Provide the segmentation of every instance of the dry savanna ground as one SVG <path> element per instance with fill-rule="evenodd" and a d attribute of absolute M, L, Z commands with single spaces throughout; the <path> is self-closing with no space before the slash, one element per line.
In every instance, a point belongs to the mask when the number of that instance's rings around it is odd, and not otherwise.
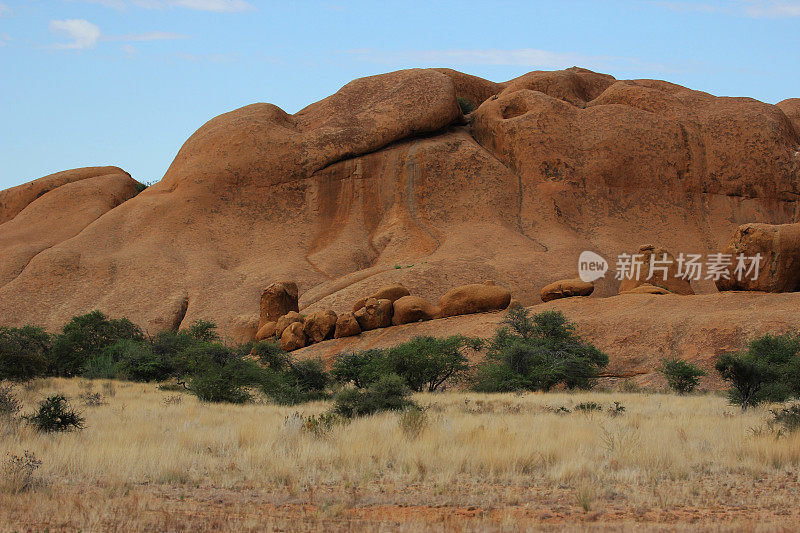
<path fill-rule="evenodd" d="M 156 385 L 82 380 L 45 379 L 15 389 L 27 413 L 48 393 L 63 392 L 86 416 L 85 430 L 63 434 L 39 434 L 20 422 L 0 421 L 0 453 L 5 465 L 0 482 L 0 530 L 166 531 L 177 530 L 523 530 L 527 529 L 794 530 L 800 522 L 798 468 L 800 464 L 800 432 L 781 436 L 763 429 L 769 414 L 766 406 L 743 414 L 717 395 L 680 396 L 650 393 L 610 392 L 486 395 L 463 393 L 419 394 L 415 399 L 427 408 L 423 418 L 393 413 L 380 414 L 316 432 L 304 428 L 300 415 L 320 414 L 330 407 L 324 401 L 290 408 L 262 403 L 238 406 L 202 404 L 186 393 L 161 390 Z M 20 473 L 9 470 L 8 454 L 22 456 L 27 450 L 40 462 L 29 487 L 21 488 Z M 573 407 L 589 400 L 602 405 L 602 412 L 576 412 Z M 102 405 L 86 405 L 86 393 L 99 393 Z M 613 404 L 618 401 L 626 410 L 615 415 Z"/>

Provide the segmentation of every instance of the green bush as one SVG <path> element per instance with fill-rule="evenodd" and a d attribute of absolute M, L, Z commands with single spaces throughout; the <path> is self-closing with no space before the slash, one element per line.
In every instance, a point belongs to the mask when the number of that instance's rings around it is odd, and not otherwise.
<path fill-rule="evenodd" d="M 204 342 L 216 342 L 222 340 L 216 329 L 216 324 L 212 321 L 197 320 L 192 323 L 188 331 L 188 334 L 195 339 Z"/>
<path fill-rule="evenodd" d="M 480 341 L 458 335 L 445 338 L 438 338 L 427 336 L 418 336 L 409 341 L 384 350 L 372 349 L 355 353 L 341 354 L 336 357 L 332 370 L 332 379 L 344 384 L 352 382 L 357 388 L 364 388 L 377 381 L 382 376 L 393 374 L 400 376 L 413 391 L 436 391 L 445 383 L 465 377 L 470 369 L 469 360 L 466 354 L 468 350 L 477 350 L 480 346 Z"/>
<path fill-rule="evenodd" d="M 771 411 L 773 418 L 770 422 L 770 426 L 779 425 L 783 427 L 783 429 L 791 433 L 800 429 L 800 403 L 787 408 L 775 409 Z"/>
<path fill-rule="evenodd" d="M 27 380 L 44 375 L 47 369 L 50 346 L 50 335 L 41 328 L 30 326 L 19 328 L 9 328 L 0 326 L 0 380 L 6 380 L 18 382 Z"/>
<path fill-rule="evenodd" d="M 142 331 L 127 319 L 109 319 L 99 311 L 93 311 L 87 314 L 75 317 L 64 327 L 62 333 L 54 339 L 50 357 L 51 370 L 55 375 L 66 376 L 74 376 L 80 374 L 86 362 L 93 358 L 100 356 L 104 349 L 121 340 L 131 339 L 140 341 L 144 339 Z"/>
<path fill-rule="evenodd" d="M 465 115 L 471 113 L 475 108 L 474 104 L 469 100 L 464 97 L 457 97 L 458 103 L 462 113 Z"/>
<path fill-rule="evenodd" d="M 784 402 L 800 394 L 800 335 L 765 335 L 751 341 L 744 352 L 722 355 L 715 365 L 723 380 L 731 384 L 728 394 L 730 402 L 741 405 L 743 411 L 749 406 L 754 406 L 763 402 Z"/>
<path fill-rule="evenodd" d="M 34 414 L 26 416 L 25 419 L 37 429 L 42 432 L 60 432 L 83 429 L 84 425 L 85 419 L 69 407 L 65 396 L 61 395 L 51 395 L 40 403 L 37 410 Z"/>
<path fill-rule="evenodd" d="M 398 411 L 417 406 L 414 402 L 408 398 L 409 390 L 403 378 L 394 374 L 382 377 L 364 389 L 347 389 L 342 391 L 336 396 L 334 409 L 335 413 L 348 418 L 373 414 L 384 411 Z"/>
<path fill-rule="evenodd" d="M 680 394 L 684 394 L 692 392 L 698 385 L 701 377 L 708 373 L 696 366 L 681 359 L 675 358 L 663 360 L 661 366 L 656 370 L 664 375 L 670 388 Z"/>
<path fill-rule="evenodd" d="M 251 395 L 247 388 L 260 384 L 263 379 L 263 368 L 254 361 L 245 358 L 235 350 L 218 343 L 202 343 L 189 349 L 186 355 L 191 367 L 189 379 L 189 390 L 202 401 L 212 402 L 244 403 L 251 400 Z"/>
<path fill-rule="evenodd" d="M 329 375 L 325 372 L 322 360 L 307 360 L 298 362 L 288 361 L 283 369 L 278 371 L 267 369 L 262 380 L 261 388 L 265 395 L 277 403 L 285 405 L 291 405 L 321 399 L 326 396 L 325 391 L 329 382 Z"/>
<path fill-rule="evenodd" d="M 592 345 L 584 341 L 576 334 L 574 326 L 561 312 L 553 311 L 544 312 L 530 317 L 526 308 L 518 307 L 510 310 L 493 338 L 487 344 L 487 361 L 477 370 L 473 386 L 475 390 L 483 392 L 500 392 L 524 389 L 547 391 L 560 384 L 569 389 L 577 388 L 586 389 L 591 388 L 601 369 L 608 365 L 608 356 Z"/>
<path fill-rule="evenodd" d="M 383 350 L 370 349 L 359 352 L 339 354 L 335 357 L 331 373 L 333 379 L 342 384 L 346 384 L 351 382 L 358 388 L 363 388 L 368 386 L 378 380 L 382 374 L 388 373 L 384 366 L 385 362 Z"/>
<path fill-rule="evenodd" d="M 464 352 L 470 348 L 475 349 L 480 345 L 479 341 L 458 335 L 445 338 L 438 338 L 427 336 L 418 336 L 408 342 L 397 345 L 387 350 L 384 356 L 386 360 L 385 365 L 388 371 L 402 377 L 413 391 L 435 391 L 448 380 L 457 379 L 467 374 L 469 370 L 469 360 Z"/>

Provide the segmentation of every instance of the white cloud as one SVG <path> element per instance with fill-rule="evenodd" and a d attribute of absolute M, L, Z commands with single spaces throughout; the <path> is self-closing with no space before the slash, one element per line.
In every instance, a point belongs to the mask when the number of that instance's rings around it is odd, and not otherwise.
<path fill-rule="evenodd" d="M 101 34 L 99 27 L 83 19 L 68 19 L 64 20 L 52 20 L 49 25 L 50 31 L 57 34 L 61 34 L 71 40 L 71 42 L 54 44 L 53 47 L 57 49 L 82 49 L 93 48 L 97 43 L 100 38 Z"/>
<path fill-rule="evenodd" d="M 160 31 L 154 31 L 138 34 L 129 34 L 117 36 L 104 36 L 101 40 L 108 41 L 116 41 L 139 42 L 147 41 L 170 40 L 185 39 L 190 37 L 189 35 Z"/>
<path fill-rule="evenodd" d="M 744 9 L 745 13 L 752 17 L 774 17 L 778 18 L 789 17 L 796 17 L 800 16 L 800 2 L 773 1 L 771 2 L 748 2 Z"/>
<path fill-rule="evenodd" d="M 7 16 L 5 15 L 10 15 L 12 12 L 11 8 L 6 4 L 4 2 L 0 2 L 0 17 Z"/>
<path fill-rule="evenodd" d="M 170 7 L 177 7 L 201 11 L 220 12 L 241 12 L 255 9 L 255 6 L 244 0 L 130 0 L 130 3 L 135 6 L 146 9 L 162 9 Z"/>
<path fill-rule="evenodd" d="M 584 67 L 602 70 L 627 69 L 641 71 L 674 72 L 679 69 L 663 64 L 646 62 L 636 58 L 582 54 L 534 49 L 464 49 L 408 51 L 383 51 L 368 49 L 360 49 L 347 52 L 359 60 L 368 61 L 392 65 L 438 66 L 465 65 L 495 65 L 518 66 L 530 68 L 559 69 L 577 65 Z"/>
<path fill-rule="evenodd" d="M 173 0 L 168 3 L 176 6 L 185 8 L 205 11 L 224 12 L 240 12 L 254 9 L 253 5 L 243 0 Z"/>
<path fill-rule="evenodd" d="M 655 1 L 650 3 L 676 11 L 685 12 L 720 13 L 737 16 L 743 16 L 751 18 L 787 18 L 800 16 L 800 1 L 776 0 L 733 0 L 724 2 Z"/>
<path fill-rule="evenodd" d="M 157 10 L 169 8 L 183 8 L 201 11 L 234 13 L 257 9 L 252 3 L 244 0 L 69 0 L 102 5 L 120 10 L 125 10 L 130 6 L 146 9 Z"/>
<path fill-rule="evenodd" d="M 137 34 L 131 34 L 115 36 L 111 35 L 103 35 L 99 27 L 92 23 L 82 19 L 68 19 L 64 20 L 51 20 L 49 27 L 51 32 L 63 35 L 68 38 L 70 42 L 54 44 L 51 48 L 66 50 L 64 49 L 76 50 L 94 48 L 99 41 L 136 42 L 182 39 L 190 37 L 186 35 L 161 31 L 154 31 Z M 123 47 L 126 53 L 130 50 Z"/>

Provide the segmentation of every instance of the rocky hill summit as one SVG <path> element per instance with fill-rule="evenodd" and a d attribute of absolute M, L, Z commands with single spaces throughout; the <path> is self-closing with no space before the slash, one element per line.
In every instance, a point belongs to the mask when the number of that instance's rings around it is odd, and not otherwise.
<path fill-rule="evenodd" d="M 293 280 L 298 286 L 300 313 L 351 311 L 353 303 L 384 286 L 400 283 L 416 296 L 433 303 L 453 287 L 490 280 L 510 290 L 514 300 L 526 306 L 540 304 L 543 287 L 575 277 L 578 257 L 586 249 L 610 259 L 651 244 L 674 253 L 712 254 L 725 249 L 741 224 L 796 224 L 800 194 L 800 98 L 771 105 L 747 98 L 717 97 L 659 80 L 624 80 L 574 67 L 560 72 L 535 71 L 500 84 L 447 69 L 415 69 L 356 79 L 331 96 L 292 115 L 271 104 L 256 103 L 211 119 L 186 141 L 161 181 L 145 189 L 117 167 L 95 167 L 61 172 L 0 193 L 0 324 L 39 324 L 56 331 L 72 316 L 94 309 L 128 318 L 152 332 L 202 319 L 214 320 L 230 339 L 252 340 L 259 326 L 259 302 L 263 289 L 276 281 Z M 609 275 L 597 281 L 585 309 L 593 315 L 635 299 L 678 298 L 665 289 L 639 290 L 642 294 L 617 296 L 620 282 Z M 697 313 L 714 311 L 717 289 L 713 280 L 701 279 L 682 292 L 705 298 Z M 797 252 L 795 239 L 780 249 L 781 258 Z M 735 315 L 752 325 L 757 309 L 745 306 L 753 312 Z M 781 295 L 780 305 L 798 307 L 793 295 Z M 646 311 L 651 321 L 658 321 L 659 302 Z M 580 319 L 579 302 L 568 307 Z M 734 292 L 724 304 L 737 306 Z"/>

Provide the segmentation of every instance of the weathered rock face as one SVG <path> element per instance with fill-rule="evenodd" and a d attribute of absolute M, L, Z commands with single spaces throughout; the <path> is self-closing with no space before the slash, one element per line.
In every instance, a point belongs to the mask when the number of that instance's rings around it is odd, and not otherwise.
<path fill-rule="evenodd" d="M 303 315 L 295 311 L 291 311 L 279 318 L 276 323 L 274 334 L 280 337 L 285 329 L 290 325 L 294 323 L 303 323 L 304 319 Z"/>
<path fill-rule="evenodd" d="M 52 243 L 40 239 L 41 252 L 6 254 L 10 247 L 37 240 L 28 235 L 11 239 L 0 247 L 0 324 L 36 323 L 56 331 L 72 316 L 97 308 L 112 316 L 126 316 L 151 332 L 188 324 L 197 319 L 215 319 L 223 334 L 232 336 L 247 315 L 257 318 L 256 305 L 264 287 L 276 280 L 294 279 L 305 315 L 319 310 L 348 311 L 357 299 L 397 282 L 432 303 L 451 287 L 494 278 L 526 306 L 538 301 L 544 281 L 572 277 L 580 251 L 591 249 L 610 259 L 645 242 L 654 242 L 678 254 L 719 252 L 739 225 L 751 222 L 776 224 L 795 223 L 800 189 L 800 140 L 793 101 L 774 106 L 743 98 L 719 98 L 653 79 L 625 81 L 575 68 L 557 72 L 532 72 L 509 82 L 493 83 L 449 70 L 408 70 L 356 80 L 332 96 L 291 115 L 270 104 L 254 104 L 211 119 L 188 139 L 160 182 L 100 215 L 68 238 Z M 37 183 L 30 192 L 0 192 L 0 229 L 11 223 L 42 190 L 58 191 Z M 616 295 L 619 283 L 606 278 L 595 283 L 595 296 Z M 478 106 L 465 126 L 456 97 L 470 98 Z M 716 291 L 711 280 L 694 285 L 698 292 Z"/>
<path fill-rule="evenodd" d="M 361 328 L 353 313 L 348 312 L 340 314 L 337 318 L 334 335 L 336 339 L 358 335 L 361 333 Z"/>
<path fill-rule="evenodd" d="M 409 289 L 400 284 L 393 284 L 381 288 L 370 296 L 361 299 L 356 302 L 353 307 L 353 312 L 357 311 L 363 307 L 368 299 L 371 298 L 378 300 L 383 299 L 387 299 L 393 302 L 403 297 L 410 295 Z"/>
<path fill-rule="evenodd" d="M 400 298 L 393 302 L 393 308 L 392 325 L 399 325 L 421 321 L 430 320 L 436 317 L 439 312 L 437 308 L 421 297 L 408 295 Z"/>
<path fill-rule="evenodd" d="M 23 271 L 31 260 L 44 251 L 77 235 L 98 218 L 138 193 L 138 183 L 123 171 L 114 167 L 99 167 L 62 172 L 7 191 L 0 191 L 0 223 L 3 216 L 14 216 L 0 225 L 0 286 L 11 281 Z"/>
<path fill-rule="evenodd" d="M 746 224 L 739 227 L 722 253 L 733 255 L 728 274 L 729 279 L 721 278 L 716 282 L 719 291 L 738 290 L 774 292 L 793 292 L 800 291 L 800 224 L 769 225 L 765 224 Z M 737 262 L 736 257 L 740 254 L 749 259 L 760 253 L 761 261 L 757 278 L 753 273 L 743 272 L 739 275 L 736 271 Z M 745 269 L 750 268 L 750 261 L 745 261 Z"/>
<path fill-rule="evenodd" d="M 509 290 L 490 281 L 483 284 L 472 284 L 454 288 L 441 297 L 439 302 L 440 310 L 439 316 L 444 317 L 500 310 L 506 309 L 511 301 L 511 294 Z"/>
<path fill-rule="evenodd" d="M 541 301 L 546 302 L 556 299 L 578 296 L 587 296 L 591 295 L 594 289 L 594 285 L 589 282 L 585 282 L 578 278 L 557 281 L 547 285 L 541 290 Z"/>
<path fill-rule="evenodd" d="M 118 167 L 108 166 L 104 167 L 86 167 L 58 172 L 12 188 L 0 191 L 0 225 L 14 218 L 29 205 L 40 198 L 62 186 L 83 180 L 106 176 L 113 176 L 126 177 L 135 185 L 128 173 Z M 69 197 L 62 196 L 55 204 L 63 208 L 71 203 Z M 55 209 L 52 204 L 49 209 Z M 132 195 L 124 199 L 129 199 Z"/>
<path fill-rule="evenodd" d="M 329 310 L 327 311 L 317 311 L 305 317 L 304 324 L 304 331 L 308 342 L 313 343 L 320 342 L 327 339 L 333 338 L 334 333 L 337 321 L 337 316 L 335 312 Z"/>
<path fill-rule="evenodd" d="M 281 333 L 279 345 L 284 351 L 292 351 L 306 346 L 307 340 L 304 331 L 304 325 L 300 322 L 293 322 Z"/>
<path fill-rule="evenodd" d="M 796 132 L 800 135 L 800 98 L 791 98 L 778 103 L 777 105 L 791 121 Z"/>
<path fill-rule="evenodd" d="M 291 311 L 298 312 L 298 288 L 296 282 L 276 282 L 264 289 L 261 296 L 260 309 L 260 325 L 277 320 Z"/>
<path fill-rule="evenodd" d="M 620 284 L 619 289 L 620 294 L 633 291 L 637 287 L 647 284 L 662 288 L 671 293 L 685 295 L 695 294 L 685 272 L 680 272 L 680 267 L 674 256 L 665 249 L 652 245 L 646 245 L 640 247 L 637 253 L 631 255 L 636 258 L 631 260 L 631 264 L 638 261 L 640 266 L 629 269 Z"/>
<path fill-rule="evenodd" d="M 370 298 L 365 302 L 364 306 L 353 314 L 363 332 L 374 329 L 387 327 L 391 325 L 393 308 L 392 301 L 387 299 L 378 299 Z"/>

